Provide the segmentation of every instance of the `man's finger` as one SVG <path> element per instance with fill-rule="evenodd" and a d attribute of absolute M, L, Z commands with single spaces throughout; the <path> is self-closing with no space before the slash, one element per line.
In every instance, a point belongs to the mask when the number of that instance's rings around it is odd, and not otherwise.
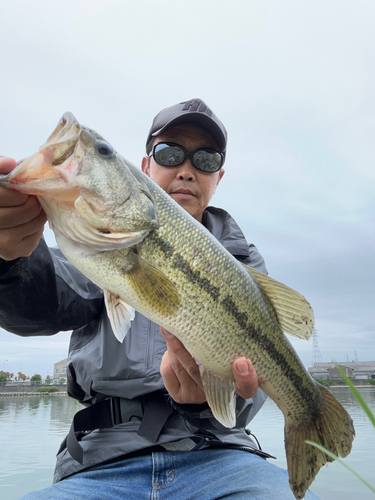
<path fill-rule="evenodd" d="M 165 387 L 168 392 L 172 397 L 179 393 L 180 389 L 180 382 L 170 362 L 168 350 L 163 355 L 160 368 L 160 372 L 162 376 L 164 383 Z"/>
<path fill-rule="evenodd" d="M 203 392 L 203 386 L 200 375 L 199 369 L 195 361 L 190 354 L 185 348 L 179 339 L 161 327 L 160 329 L 166 341 L 168 350 L 165 356 L 168 355 L 168 362 L 170 369 L 174 372 L 170 383 L 176 391 L 179 383 L 180 388 L 185 387 L 189 382 L 189 378 L 193 379 L 196 384 Z M 255 370 L 250 360 L 244 357 L 236 359 L 233 365 L 233 373 L 236 381 L 237 393 L 245 399 L 254 397 L 258 388 L 258 378 Z M 163 379 L 167 379 L 169 371 L 167 375 L 163 374 Z M 172 395 L 173 391 L 167 391 Z"/>
<path fill-rule="evenodd" d="M 1 202 L 0 225 L 0 229 L 9 229 L 26 224 L 35 219 L 41 214 L 42 208 L 38 200 L 35 196 L 31 196 L 21 193 L 4 189 L 0 187 Z M 40 217 L 41 220 L 44 217 Z"/>
<path fill-rule="evenodd" d="M 198 366 L 195 361 L 179 339 L 161 327 L 160 329 L 166 341 L 168 350 L 170 354 L 170 362 L 175 371 L 176 375 L 180 378 L 181 384 L 185 381 L 181 378 L 185 379 L 188 374 L 195 382 L 198 386 L 203 387 Z"/>
<path fill-rule="evenodd" d="M 246 358 L 242 357 L 236 360 L 233 364 L 233 373 L 236 381 L 237 393 L 245 399 L 248 399 L 255 396 L 258 388 L 258 378 L 255 370 L 250 360 Z"/>
<path fill-rule="evenodd" d="M 15 206 L 22 205 L 29 197 L 29 195 L 15 191 L 0 187 L 0 195 L 1 201 L 0 206 Z M 6 175 L 14 169 L 17 165 L 16 161 L 12 158 L 4 157 L 0 156 L 0 174 Z"/>
<path fill-rule="evenodd" d="M 16 167 L 17 163 L 13 158 L 11 158 L 0 156 L 0 173 L 3 174 L 7 174 L 13 170 Z"/>

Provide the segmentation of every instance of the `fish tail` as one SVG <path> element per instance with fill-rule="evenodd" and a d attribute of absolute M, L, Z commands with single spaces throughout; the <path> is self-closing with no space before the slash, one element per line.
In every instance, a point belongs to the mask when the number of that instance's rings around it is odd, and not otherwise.
<path fill-rule="evenodd" d="M 285 444 L 290 486 L 297 499 L 303 499 L 307 490 L 322 466 L 334 460 L 317 448 L 307 443 L 309 441 L 319 444 L 337 456 L 345 457 L 350 453 L 355 433 L 352 419 L 343 407 L 327 389 L 319 384 L 316 385 L 323 395 L 321 408 L 313 420 L 308 423 L 299 424 L 287 419 L 285 426 Z"/>

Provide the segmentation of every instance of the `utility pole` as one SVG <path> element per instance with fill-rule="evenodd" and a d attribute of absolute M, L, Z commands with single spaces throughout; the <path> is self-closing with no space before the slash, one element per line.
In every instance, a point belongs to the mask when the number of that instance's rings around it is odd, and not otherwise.
<path fill-rule="evenodd" d="M 323 362 L 318 341 L 318 335 L 316 330 L 314 328 L 312 335 L 313 342 L 313 346 L 312 361 L 313 365 L 315 365 L 315 363 Z"/>

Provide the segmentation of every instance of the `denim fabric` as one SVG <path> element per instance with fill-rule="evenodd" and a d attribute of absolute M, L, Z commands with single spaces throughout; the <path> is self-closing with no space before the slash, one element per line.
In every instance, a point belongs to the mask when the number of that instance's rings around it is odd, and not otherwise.
<path fill-rule="evenodd" d="M 212 449 L 192 452 L 156 452 L 151 455 L 131 458 L 78 473 L 48 488 L 26 495 L 23 500 L 153 500 L 215 500 L 220 499 L 251 500 L 295 500 L 288 483 L 288 476 L 286 471 L 255 455 L 244 451 L 223 449 L 217 450 Z M 319 500 L 313 493 L 308 492 L 304 500 Z"/>

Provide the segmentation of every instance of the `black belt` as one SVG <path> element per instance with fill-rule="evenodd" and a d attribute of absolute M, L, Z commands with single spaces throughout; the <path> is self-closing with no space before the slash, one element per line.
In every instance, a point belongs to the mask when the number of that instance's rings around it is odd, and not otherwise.
<path fill-rule="evenodd" d="M 148 395 L 132 400 L 123 398 L 113 397 L 99 402 L 77 412 L 74 417 L 66 441 L 66 447 L 73 459 L 83 465 L 83 448 L 78 442 L 86 433 L 95 430 L 109 428 L 129 421 L 133 418 L 141 419 L 141 423 L 137 433 L 140 436 L 144 437 L 155 444 L 165 423 L 173 411 L 173 409 L 167 401 L 164 391 L 157 391 Z M 59 450 L 61 451 L 65 446 L 65 442 Z"/>

